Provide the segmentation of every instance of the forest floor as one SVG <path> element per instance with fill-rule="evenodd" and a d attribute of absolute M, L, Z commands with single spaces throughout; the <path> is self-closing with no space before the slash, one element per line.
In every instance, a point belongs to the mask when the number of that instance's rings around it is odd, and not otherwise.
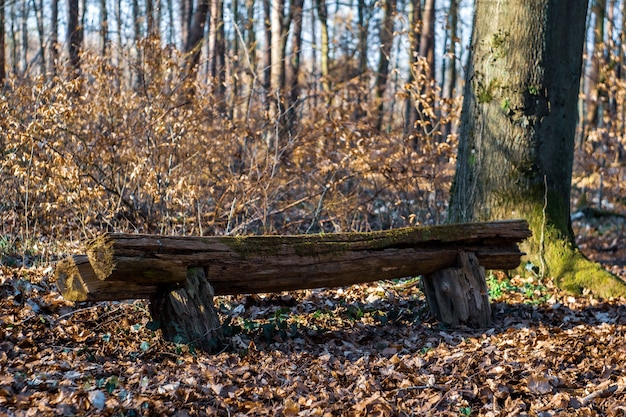
<path fill-rule="evenodd" d="M 590 295 L 574 296 L 559 291 L 548 282 L 496 274 L 488 276 L 495 318 L 492 328 L 478 330 L 445 328 L 431 318 L 417 280 L 375 283 L 330 290 L 314 290 L 255 297 L 220 297 L 215 299 L 232 344 L 219 354 L 207 355 L 188 346 L 162 342 L 150 321 L 145 301 L 87 304 L 74 304 L 62 300 L 53 282 L 53 266 L 43 264 L 37 267 L 8 266 L 6 261 L 0 268 L 0 416 L 82 416 L 86 415 L 145 416 L 264 415 L 345 416 L 569 416 L 626 416 L 626 309 L 625 299 L 599 300 Z M 626 279 L 626 228 L 624 218 L 580 219 L 574 224 L 580 245 L 591 258 L 602 261 L 615 273 Z"/>

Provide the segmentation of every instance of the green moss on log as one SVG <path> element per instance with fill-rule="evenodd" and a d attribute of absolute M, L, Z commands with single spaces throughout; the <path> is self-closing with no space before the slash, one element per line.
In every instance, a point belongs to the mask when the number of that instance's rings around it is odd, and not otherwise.
<path fill-rule="evenodd" d="M 221 238 L 220 242 L 244 258 L 255 257 L 275 256 L 288 253 L 295 253 L 301 256 L 318 256 L 324 254 L 342 253 L 361 249 L 374 250 L 380 250 L 408 245 L 417 246 L 421 244 L 430 245 L 452 241 L 469 241 L 489 226 L 480 224 L 472 225 L 465 225 L 461 228 L 457 225 L 450 224 L 431 227 L 412 227 L 364 233 L 360 232 L 333 234 L 270 236 L 230 236 Z"/>

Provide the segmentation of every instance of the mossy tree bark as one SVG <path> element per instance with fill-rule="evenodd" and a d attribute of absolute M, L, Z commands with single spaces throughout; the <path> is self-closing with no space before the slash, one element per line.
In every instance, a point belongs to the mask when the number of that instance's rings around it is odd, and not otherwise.
<path fill-rule="evenodd" d="M 451 194 L 450 222 L 468 222 L 512 218 L 526 218 L 534 235 L 521 246 L 527 254 L 526 263 L 538 274 L 554 277 L 562 288 L 576 292 L 586 287 L 602 297 L 626 295 L 626 285 L 598 265 L 587 260 L 575 246 L 570 218 L 570 195 L 579 83 L 581 72 L 587 1 L 566 2 L 558 0 L 514 0 L 499 3 L 497 8 L 492 1 L 477 0 L 469 66 L 467 74 L 461 120 L 457 168 Z"/>

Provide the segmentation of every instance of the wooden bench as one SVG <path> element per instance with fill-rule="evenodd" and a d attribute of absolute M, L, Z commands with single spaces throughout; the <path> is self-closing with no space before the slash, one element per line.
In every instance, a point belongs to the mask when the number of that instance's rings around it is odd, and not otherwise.
<path fill-rule="evenodd" d="M 207 237 L 187 237 L 133 234 L 104 234 L 86 244 L 86 254 L 70 256 L 56 264 L 57 287 L 66 299 L 74 301 L 99 301 L 150 298 L 153 320 L 159 323 L 165 339 L 191 343 L 202 349 L 209 350 L 221 336 L 220 324 L 213 307 L 213 295 L 266 293 L 301 289 L 346 286 L 359 283 L 419 276 L 423 277 L 424 290 L 431 313 L 439 320 L 451 326 L 462 324 L 480 328 L 490 325 L 491 313 L 484 269 L 512 269 L 519 266 L 521 255 L 518 244 L 531 235 L 526 220 L 510 220 L 506 221 L 404 228 L 377 232 L 279 236 Z"/>

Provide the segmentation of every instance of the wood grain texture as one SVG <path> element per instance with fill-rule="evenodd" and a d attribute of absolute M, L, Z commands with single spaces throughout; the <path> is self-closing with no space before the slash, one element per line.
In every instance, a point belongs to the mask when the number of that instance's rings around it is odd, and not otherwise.
<path fill-rule="evenodd" d="M 517 244 L 530 235 L 527 223 L 522 220 L 494 222 L 407 228 L 368 233 L 347 233 L 316 235 L 221 237 L 185 237 L 127 234 L 104 234 L 88 244 L 87 256 L 93 271 L 83 276 L 81 270 L 72 269 L 71 263 L 61 262 L 57 267 L 57 280 L 64 281 L 58 288 L 72 289 L 61 293 L 69 299 L 106 299 L 114 295 L 124 298 L 144 298 L 146 291 L 134 291 L 144 286 L 154 288 L 184 282 L 188 268 L 202 267 L 216 295 L 274 292 L 310 288 L 346 286 L 352 284 L 430 274 L 441 269 L 456 266 L 459 251 L 474 253 L 479 263 L 487 269 L 512 269 L 519 265 L 521 254 Z M 115 288 L 107 292 L 97 281 Z M 120 293 L 116 289 L 123 289 L 126 282 L 126 290 Z"/>

